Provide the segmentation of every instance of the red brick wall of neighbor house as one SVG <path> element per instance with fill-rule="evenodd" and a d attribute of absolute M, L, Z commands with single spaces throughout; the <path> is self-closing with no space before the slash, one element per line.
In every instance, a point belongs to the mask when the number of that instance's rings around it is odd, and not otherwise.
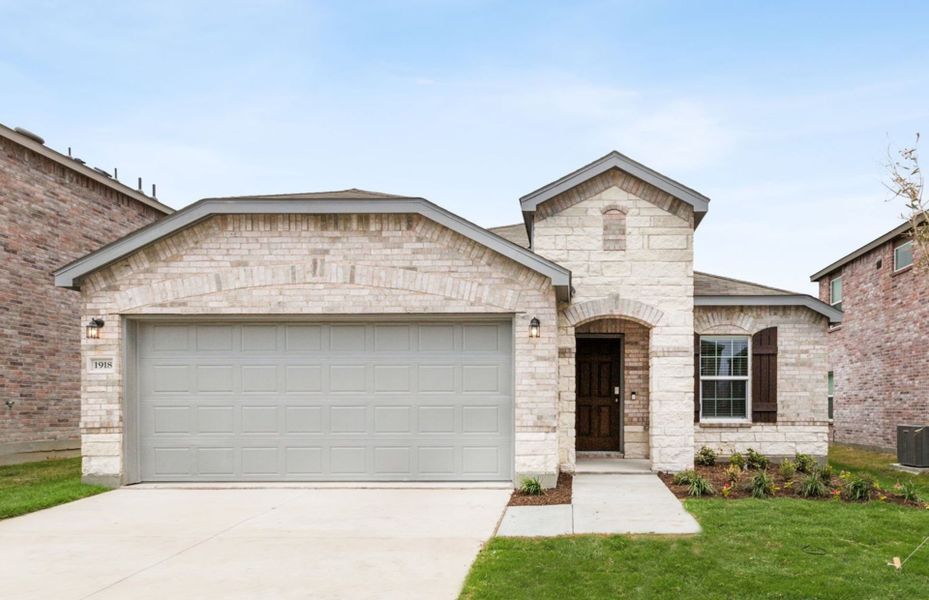
<path fill-rule="evenodd" d="M 80 355 L 79 292 L 54 287 L 53 270 L 164 215 L 154 209 L 6 139 L 0 138 L 0 311 L 0 455 L 64 447 L 79 437 L 80 397 Z"/>
<path fill-rule="evenodd" d="M 929 272 L 911 268 L 893 273 L 893 243 L 888 243 L 842 267 L 844 321 L 829 333 L 830 364 L 835 376 L 834 417 L 834 441 L 892 449 L 896 447 L 896 426 L 902 424 L 929 424 Z M 829 303 L 829 277 L 820 281 L 820 299 Z M 880 258 L 882 268 L 875 266 Z"/>

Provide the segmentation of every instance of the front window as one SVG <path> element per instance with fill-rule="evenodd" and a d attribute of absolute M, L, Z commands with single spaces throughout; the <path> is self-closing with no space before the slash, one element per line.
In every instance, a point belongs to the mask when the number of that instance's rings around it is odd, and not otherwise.
<path fill-rule="evenodd" d="M 828 373 L 828 406 L 827 410 L 828 418 L 831 422 L 833 420 L 834 400 L 834 374 L 831 370 Z"/>
<path fill-rule="evenodd" d="M 841 276 L 836 276 L 830 282 L 830 304 L 839 310 L 842 310 L 842 302 L 843 298 L 842 289 L 842 280 Z"/>
<path fill-rule="evenodd" d="M 913 241 L 909 240 L 899 245 L 894 248 L 894 270 L 898 271 L 907 267 L 913 264 Z"/>
<path fill-rule="evenodd" d="M 700 362 L 701 418 L 710 420 L 717 419 L 746 419 L 749 414 L 749 338 L 744 336 L 705 336 L 700 338 Z"/>

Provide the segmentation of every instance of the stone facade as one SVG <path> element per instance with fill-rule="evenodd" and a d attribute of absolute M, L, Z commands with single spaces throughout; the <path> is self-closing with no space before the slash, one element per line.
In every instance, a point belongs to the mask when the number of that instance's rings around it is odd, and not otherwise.
<path fill-rule="evenodd" d="M 56 452 L 75 451 L 80 448 L 79 426 L 80 410 L 80 294 L 53 286 L 53 270 L 163 216 L 163 212 L 118 191 L 117 185 L 104 185 L 83 174 L 77 162 L 71 169 L 5 137 L 0 137 L 0 316 L 0 463 L 34 459 Z"/>
<path fill-rule="evenodd" d="M 842 324 L 829 331 L 829 370 L 834 371 L 834 441 L 896 451 L 896 425 L 924 425 L 929 423 L 929 354 L 926 341 L 929 336 L 929 275 L 917 268 L 908 267 L 894 272 L 893 247 L 905 239 L 901 238 L 880 245 L 819 280 L 821 300 L 829 302 L 829 285 L 833 277 L 841 276 L 843 292 L 842 307 L 845 316 Z"/>
<path fill-rule="evenodd" d="M 126 317 L 208 314 L 212 317 L 245 315 L 502 314 L 514 317 L 515 455 L 517 476 L 540 475 L 553 484 L 558 468 L 557 375 L 551 367 L 557 360 L 556 302 L 551 280 L 423 217 L 415 215 L 290 215 L 220 215 L 155 243 L 94 274 L 83 283 L 83 319 L 102 316 L 107 323 L 99 340 L 83 340 L 85 356 L 117 357 L 114 373 L 83 373 L 83 405 L 84 478 L 114 484 L 125 482 L 124 446 L 126 369 L 121 358 Z M 538 339 L 528 337 L 529 322 L 534 316 L 544 324 Z"/>
<path fill-rule="evenodd" d="M 612 169 L 541 204 L 534 215 L 532 250 L 571 270 L 575 293 L 570 306 L 562 306 L 559 315 L 559 397 L 560 461 L 562 469 L 573 471 L 575 461 L 575 335 L 578 326 L 608 317 L 630 320 L 648 329 L 649 369 L 648 410 L 648 452 L 655 470 L 676 471 L 693 465 L 693 432 L 692 414 L 693 392 L 693 240 L 694 214 L 690 206 L 623 172 Z M 605 224 L 603 220 L 615 218 L 616 211 L 624 215 L 625 233 L 617 232 L 615 221 Z M 642 452 L 644 445 L 633 446 Z M 622 236 L 622 246 L 615 243 Z"/>
<path fill-rule="evenodd" d="M 763 329 L 774 326 L 778 329 L 777 382 L 777 423 L 699 423 L 695 425 L 695 451 L 705 445 L 726 455 L 736 452 L 743 452 L 749 447 L 772 457 L 792 456 L 796 453 L 805 453 L 824 458 L 828 451 L 827 384 L 827 320 L 823 316 L 801 307 L 699 307 L 695 308 L 694 326 L 696 333 L 703 335 L 752 335 Z"/>

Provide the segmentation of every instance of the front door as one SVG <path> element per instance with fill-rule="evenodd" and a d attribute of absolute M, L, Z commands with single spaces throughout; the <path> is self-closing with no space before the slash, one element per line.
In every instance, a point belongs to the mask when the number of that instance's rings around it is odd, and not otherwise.
<path fill-rule="evenodd" d="M 622 338 L 578 338 L 576 349 L 576 450 L 581 451 L 621 451 L 622 395 Z"/>

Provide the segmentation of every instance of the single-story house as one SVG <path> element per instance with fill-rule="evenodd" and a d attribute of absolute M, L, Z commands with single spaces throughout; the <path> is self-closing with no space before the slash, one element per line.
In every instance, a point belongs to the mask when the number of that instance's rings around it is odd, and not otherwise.
<path fill-rule="evenodd" d="M 572 471 L 581 452 L 649 459 L 654 470 L 675 471 L 692 466 L 695 449 L 705 444 L 726 453 L 751 447 L 777 457 L 803 452 L 823 457 L 827 450 L 827 328 L 842 319 L 841 311 L 809 296 L 693 271 L 693 234 L 709 208 L 709 198 L 615 151 L 520 198 L 524 224 L 486 230 L 424 199 L 350 189 L 336 192 L 204 199 L 56 271 L 56 284 L 81 291 L 83 338 L 82 421 L 84 479 L 114 485 L 146 481 L 387 480 L 515 481 L 532 474 L 552 486 L 559 470 Z"/>

